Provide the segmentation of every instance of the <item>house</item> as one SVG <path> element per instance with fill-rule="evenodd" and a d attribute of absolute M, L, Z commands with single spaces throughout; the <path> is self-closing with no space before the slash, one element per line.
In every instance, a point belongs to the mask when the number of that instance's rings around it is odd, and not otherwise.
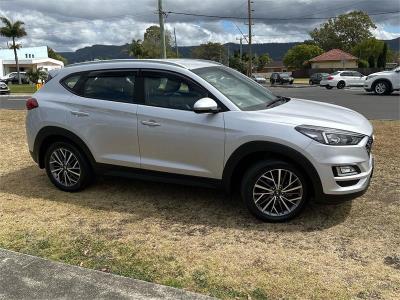
<path fill-rule="evenodd" d="M 265 65 L 262 71 L 266 73 L 281 72 L 285 72 L 287 71 L 287 67 L 284 65 L 283 61 L 273 61 Z"/>
<path fill-rule="evenodd" d="M 46 71 L 63 68 L 65 64 L 61 61 L 53 59 L 48 57 L 48 51 L 47 46 L 42 46 L 40 47 L 35 47 L 21 48 L 17 50 L 20 71 L 26 72 L 32 69 L 37 69 L 41 68 Z M 15 60 L 14 53 L 12 49 L 0 49 L 0 76 L 3 76 L 9 73 L 16 71 L 16 65 Z"/>
<path fill-rule="evenodd" d="M 350 54 L 339 49 L 333 49 L 320 55 L 309 60 L 312 69 L 336 69 L 357 68 L 358 66 L 358 58 Z"/>

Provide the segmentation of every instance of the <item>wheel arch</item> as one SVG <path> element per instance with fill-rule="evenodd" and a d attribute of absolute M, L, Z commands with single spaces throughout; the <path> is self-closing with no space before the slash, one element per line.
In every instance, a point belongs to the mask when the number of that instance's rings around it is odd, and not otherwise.
<path fill-rule="evenodd" d="M 283 145 L 271 142 L 261 141 L 255 141 L 244 144 L 234 151 L 227 161 L 224 168 L 222 179 L 223 185 L 226 191 L 230 192 L 234 186 L 238 186 L 238 182 L 242 178 L 245 171 L 249 166 L 258 161 L 264 159 L 274 159 L 283 160 L 294 165 L 296 167 L 303 172 L 308 184 L 310 185 L 309 190 L 311 195 L 317 197 L 322 194 L 322 184 L 316 169 L 308 159 L 302 154 L 296 150 L 288 146 Z"/>
<path fill-rule="evenodd" d="M 374 90 L 377 83 L 382 82 L 383 82 L 387 83 L 390 89 L 391 92 L 393 89 L 393 88 L 392 84 L 390 80 L 386 78 L 377 78 L 379 79 L 375 79 L 371 86 L 372 90 Z"/>
<path fill-rule="evenodd" d="M 32 153 L 34 159 L 38 164 L 40 168 L 44 168 L 44 158 L 46 150 L 52 143 L 59 141 L 67 141 L 71 143 L 78 148 L 83 151 L 83 153 L 92 167 L 95 165 L 95 160 L 91 152 L 83 140 L 76 135 L 72 132 L 66 129 L 58 127 L 52 126 L 46 126 L 39 131 L 36 137 L 34 144 L 33 155 Z"/>

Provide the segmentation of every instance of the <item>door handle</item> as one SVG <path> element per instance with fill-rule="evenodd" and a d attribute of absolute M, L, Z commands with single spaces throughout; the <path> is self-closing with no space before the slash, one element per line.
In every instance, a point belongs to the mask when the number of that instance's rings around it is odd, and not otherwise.
<path fill-rule="evenodd" d="M 160 124 L 153 120 L 150 120 L 146 121 L 141 121 L 142 124 L 148 126 L 152 126 L 152 127 L 156 126 L 160 126 Z"/>
<path fill-rule="evenodd" d="M 84 112 L 78 111 L 71 111 L 71 114 L 76 116 L 81 117 L 89 116 L 89 114 Z"/>

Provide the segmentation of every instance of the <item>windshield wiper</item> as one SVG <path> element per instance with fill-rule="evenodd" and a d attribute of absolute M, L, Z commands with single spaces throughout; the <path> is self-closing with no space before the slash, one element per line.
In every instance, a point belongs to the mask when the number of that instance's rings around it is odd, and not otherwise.
<path fill-rule="evenodd" d="M 272 106 L 274 106 L 274 104 L 281 102 L 285 101 L 284 102 L 284 103 L 288 102 L 290 99 L 289 97 L 277 96 L 277 99 L 274 100 L 266 105 L 267 109 L 268 108 Z"/>

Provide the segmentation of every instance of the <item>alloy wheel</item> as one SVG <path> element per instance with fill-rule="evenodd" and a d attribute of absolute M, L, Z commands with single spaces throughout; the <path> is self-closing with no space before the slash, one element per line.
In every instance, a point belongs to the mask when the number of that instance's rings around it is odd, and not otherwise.
<path fill-rule="evenodd" d="M 290 170 L 282 169 L 274 169 L 266 172 L 258 178 L 253 188 L 253 200 L 257 208 L 264 214 L 271 216 L 284 216 L 289 214 L 298 207 L 303 197 L 303 186 L 298 176 Z"/>
<path fill-rule="evenodd" d="M 81 176 L 81 167 L 78 159 L 74 153 L 69 150 L 65 148 L 57 148 L 50 154 L 50 160 L 49 165 L 51 174 L 56 181 L 65 187 L 69 187 L 73 186 L 77 184 Z"/>
<path fill-rule="evenodd" d="M 385 93 L 387 89 L 386 84 L 382 82 L 378 82 L 375 87 L 375 92 L 378 94 L 383 94 Z"/>

